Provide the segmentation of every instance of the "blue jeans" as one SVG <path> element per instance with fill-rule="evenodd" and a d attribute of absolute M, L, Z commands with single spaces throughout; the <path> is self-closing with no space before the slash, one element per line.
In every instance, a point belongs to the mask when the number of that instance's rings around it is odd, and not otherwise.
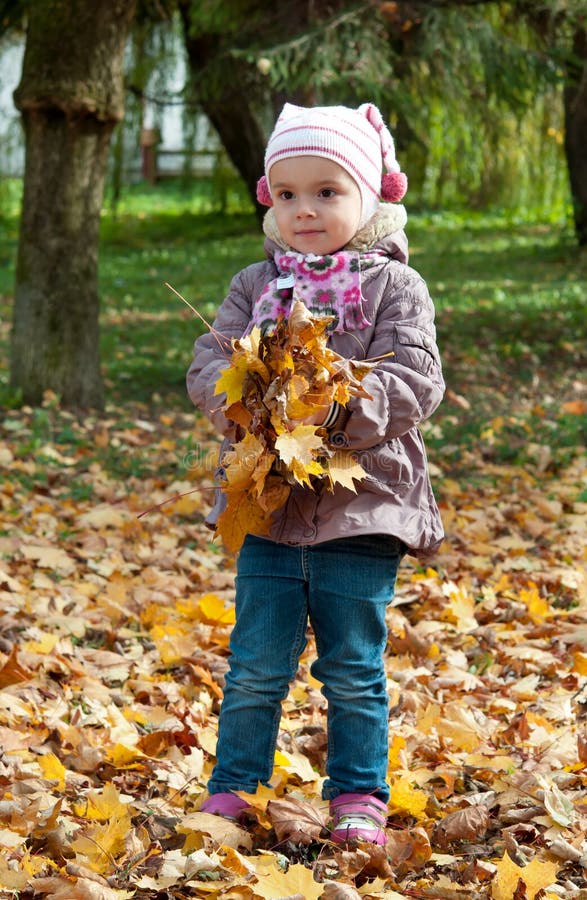
<path fill-rule="evenodd" d="M 267 784 L 271 776 L 283 700 L 297 671 L 299 657 L 305 645 L 308 619 L 315 634 L 318 658 L 311 666 L 311 674 L 323 683 L 322 692 L 327 700 L 328 751 L 323 798 L 333 798 L 344 792 L 371 793 L 386 802 L 390 793 L 386 781 L 388 757 L 388 702 L 383 657 L 387 639 L 386 608 L 393 596 L 397 570 L 405 548 L 399 539 L 383 535 L 367 535 L 326 542 L 312 546 L 290 546 L 248 535 L 238 557 L 236 587 L 236 622 L 230 640 L 231 657 L 220 714 L 216 764 L 207 787 L 210 793 L 238 790 L 254 793 L 260 783 Z"/>

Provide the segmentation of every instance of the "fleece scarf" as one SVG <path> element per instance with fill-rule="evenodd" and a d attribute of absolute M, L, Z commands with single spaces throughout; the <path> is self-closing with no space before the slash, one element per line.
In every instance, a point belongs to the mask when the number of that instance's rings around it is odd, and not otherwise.
<path fill-rule="evenodd" d="M 387 255 L 377 250 L 366 251 L 344 250 L 324 256 L 277 250 L 273 257 L 280 276 L 267 284 L 253 307 L 252 324 L 258 326 L 263 333 L 271 332 L 280 317 L 287 318 L 292 304 L 297 300 L 301 300 L 313 316 L 329 316 L 334 318 L 328 330 L 338 332 L 365 328 L 371 324 L 365 315 L 361 290 L 361 275 L 366 269 L 383 265 L 388 259 Z"/>

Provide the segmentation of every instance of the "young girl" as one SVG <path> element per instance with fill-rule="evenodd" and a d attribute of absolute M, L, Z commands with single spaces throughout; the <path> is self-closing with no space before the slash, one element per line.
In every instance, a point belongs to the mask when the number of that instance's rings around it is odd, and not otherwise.
<path fill-rule="evenodd" d="M 230 338 L 239 338 L 253 325 L 269 330 L 294 300 L 301 299 L 313 315 L 331 315 L 330 348 L 347 358 L 381 359 L 361 382 L 369 397 L 354 397 L 345 408 L 335 404 L 311 418 L 327 429 L 331 445 L 349 449 L 368 473 L 353 492 L 339 484 L 332 490 L 294 485 L 285 505 L 275 514 L 269 538 L 248 534 L 237 559 L 236 620 L 230 643 L 231 658 L 220 715 L 216 765 L 208 785 L 209 796 L 201 810 L 238 820 L 247 804 L 233 792 L 253 793 L 271 777 L 282 705 L 304 647 L 308 620 L 314 631 L 318 657 L 311 667 L 327 700 L 328 751 L 323 796 L 330 801 L 332 840 L 341 844 L 357 838 L 384 845 L 387 804 L 388 712 L 383 654 L 386 644 L 386 607 L 392 599 L 398 566 L 405 551 L 419 557 L 436 551 L 444 535 L 431 487 L 423 443 L 417 425 L 439 406 L 444 387 L 434 328 L 434 310 L 424 280 L 407 265 L 406 212 L 399 202 L 408 184 L 396 161 L 393 140 L 376 106 L 300 108 L 286 103 L 269 140 L 257 197 L 270 208 L 264 220 L 266 260 L 249 266 L 235 276 L 210 333 L 198 339 L 187 381 L 191 400 L 214 421 L 229 448 L 236 426 L 222 412 L 223 398 L 213 393 L 220 370 L 226 366 Z M 222 508 L 222 493 L 209 519 L 213 524 Z M 228 338 L 222 349 L 218 333 Z"/>

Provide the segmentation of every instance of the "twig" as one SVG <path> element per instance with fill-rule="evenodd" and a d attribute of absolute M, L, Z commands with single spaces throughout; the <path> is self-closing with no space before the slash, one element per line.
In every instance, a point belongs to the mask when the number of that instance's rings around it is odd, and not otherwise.
<path fill-rule="evenodd" d="M 215 486 L 200 486 L 189 491 L 176 494 L 159 503 L 152 506 L 137 515 L 138 520 L 139 519 L 169 503 L 174 502 L 183 497 L 202 490 L 214 490 Z"/>
<path fill-rule="evenodd" d="M 173 286 L 166 282 L 165 281 L 165 286 L 171 290 L 179 299 L 187 305 L 208 329 L 210 332 L 216 339 L 223 353 L 225 354 L 226 346 L 222 344 L 221 339 L 225 341 L 228 346 L 230 345 L 230 340 L 215 329 L 213 327 L 192 304 L 181 295 Z"/>

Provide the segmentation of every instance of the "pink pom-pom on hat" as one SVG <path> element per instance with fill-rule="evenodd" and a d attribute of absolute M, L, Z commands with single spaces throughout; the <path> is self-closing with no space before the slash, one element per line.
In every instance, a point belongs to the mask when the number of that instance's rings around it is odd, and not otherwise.
<path fill-rule="evenodd" d="M 305 108 L 286 103 L 278 119 L 268 142 L 265 155 L 265 175 L 258 181 L 257 198 L 262 205 L 273 206 L 269 184 L 269 173 L 274 163 L 283 159 L 302 156 L 317 156 L 332 160 L 348 172 L 360 188 L 362 203 L 360 228 L 374 215 L 381 201 L 398 202 L 406 194 L 408 178 L 401 171 L 396 159 L 393 139 L 377 107 L 371 103 L 362 104 L 358 109 L 339 106 Z"/>
<path fill-rule="evenodd" d="M 256 193 L 257 201 L 261 204 L 270 207 L 274 205 L 271 196 L 267 179 L 264 174 L 257 182 Z"/>
<path fill-rule="evenodd" d="M 390 172 L 384 174 L 382 178 L 381 197 L 383 201 L 393 203 L 398 202 L 403 198 L 407 191 L 408 181 L 405 173 L 399 172 Z"/>

